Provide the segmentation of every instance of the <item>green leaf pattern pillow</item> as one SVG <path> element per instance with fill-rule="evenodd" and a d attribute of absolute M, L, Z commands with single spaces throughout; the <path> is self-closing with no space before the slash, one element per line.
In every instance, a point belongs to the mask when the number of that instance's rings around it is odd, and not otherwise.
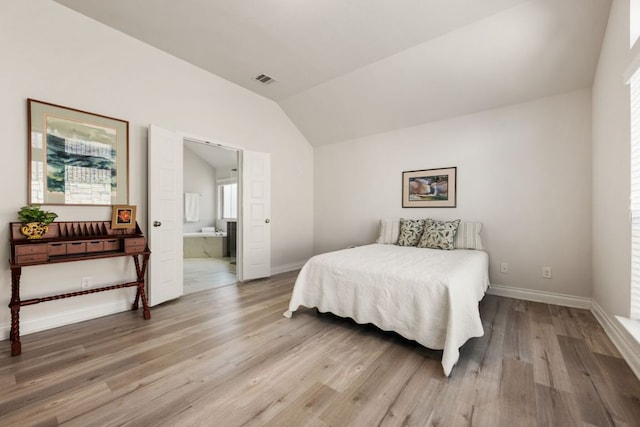
<path fill-rule="evenodd" d="M 422 219 L 418 220 L 413 220 L 400 218 L 400 232 L 397 244 L 399 246 L 415 246 L 419 241 L 424 229 L 425 224 L 425 220 Z"/>
<path fill-rule="evenodd" d="M 454 249 L 454 239 L 460 220 L 448 221 L 441 221 L 430 219 L 426 219 L 425 222 L 424 231 L 417 245 L 417 247 L 426 248 L 450 250 Z"/>

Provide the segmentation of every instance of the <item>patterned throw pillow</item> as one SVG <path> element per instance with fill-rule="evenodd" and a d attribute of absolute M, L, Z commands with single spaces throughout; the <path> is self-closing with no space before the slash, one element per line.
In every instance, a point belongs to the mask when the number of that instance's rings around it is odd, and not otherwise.
<path fill-rule="evenodd" d="M 426 218 L 425 223 L 424 231 L 417 245 L 419 247 L 426 248 L 450 250 L 454 249 L 454 239 L 460 220 L 448 221 L 440 221 Z"/>
<path fill-rule="evenodd" d="M 400 218 L 400 231 L 397 246 L 415 246 L 419 241 L 424 229 L 425 224 L 425 220 L 413 220 Z"/>

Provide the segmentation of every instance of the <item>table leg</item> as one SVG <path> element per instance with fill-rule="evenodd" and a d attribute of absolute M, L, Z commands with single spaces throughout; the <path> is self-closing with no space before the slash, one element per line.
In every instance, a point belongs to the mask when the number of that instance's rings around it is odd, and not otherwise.
<path fill-rule="evenodd" d="M 137 277 L 137 282 L 138 282 L 135 300 L 132 306 L 132 310 L 137 310 L 139 306 L 139 301 L 143 302 L 142 303 L 143 309 L 143 318 L 146 320 L 150 319 L 150 312 L 146 296 L 145 287 L 145 275 L 149 257 L 149 254 L 145 254 L 141 256 L 143 257 L 142 264 L 140 263 L 138 254 L 133 256 L 136 269 Z"/>
<path fill-rule="evenodd" d="M 11 328 L 10 332 L 11 350 L 11 355 L 16 356 L 21 354 L 21 345 L 19 329 L 19 318 L 20 302 L 19 287 L 21 272 L 21 267 L 11 268 L 12 278 L 12 294 L 9 306 L 11 313 Z"/>
<path fill-rule="evenodd" d="M 132 310 L 134 311 L 138 309 L 139 307 L 139 299 L 141 294 L 140 291 L 140 283 L 141 269 L 138 255 L 133 255 L 132 257 L 134 261 L 136 271 L 137 279 L 138 284 L 136 288 L 136 295 L 134 301 L 132 305 Z"/>
<path fill-rule="evenodd" d="M 140 296 L 143 306 L 143 318 L 146 320 L 150 319 L 150 311 L 147 300 L 144 288 L 145 284 L 143 280 L 139 285 L 138 290 L 139 288 Z"/>
<path fill-rule="evenodd" d="M 139 307 L 140 289 L 140 285 L 139 282 L 136 288 L 136 295 L 134 301 L 132 305 L 132 311 L 134 311 L 138 309 Z"/>

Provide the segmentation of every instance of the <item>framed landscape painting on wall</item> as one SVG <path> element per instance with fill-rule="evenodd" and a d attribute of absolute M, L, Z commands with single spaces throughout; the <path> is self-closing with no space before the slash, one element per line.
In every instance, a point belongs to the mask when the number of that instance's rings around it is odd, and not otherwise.
<path fill-rule="evenodd" d="M 128 203 L 128 122 L 122 120 L 31 99 L 28 99 L 29 145 L 29 183 L 28 194 L 29 204 L 80 205 L 111 205 Z"/>
<path fill-rule="evenodd" d="M 402 173 L 402 208 L 419 207 L 456 207 L 456 167 L 449 167 L 451 168 L 430 169 L 411 171 L 406 171 Z"/>

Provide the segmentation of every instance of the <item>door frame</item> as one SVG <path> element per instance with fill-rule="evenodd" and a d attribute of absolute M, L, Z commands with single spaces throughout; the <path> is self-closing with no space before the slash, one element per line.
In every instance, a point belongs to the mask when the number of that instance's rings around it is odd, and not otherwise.
<path fill-rule="evenodd" d="M 182 141 L 183 150 L 185 141 L 188 141 L 208 146 L 234 150 L 238 153 L 237 165 L 238 171 L 238 205 L 237 210 L 238 214 L 237 223 L 236 248 L 236 275 L 239 282 L 243 282 L 242 272 L 244 252 L 243 250 L 242 237 L 243 226 L 242 219 L 243 207 L 241 202 L 242 198 L 243 190 L 242 174 L 243 166 L 242 162 L 244 147 L 210 138 L 195 135 L 179 131 L 175 132 Z M 184 158 L 181 167 L 181 172 L 184 173 Z"/>

